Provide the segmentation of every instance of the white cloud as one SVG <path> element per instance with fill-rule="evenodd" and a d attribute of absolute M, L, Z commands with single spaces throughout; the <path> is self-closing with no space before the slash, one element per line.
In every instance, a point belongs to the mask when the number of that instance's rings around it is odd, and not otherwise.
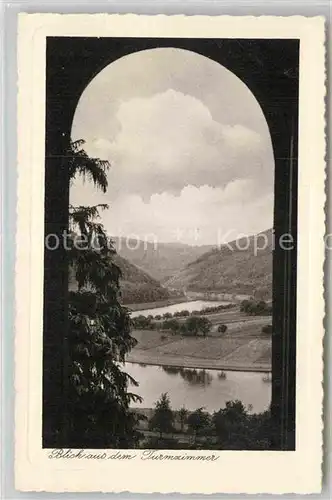
<path fill-rule="evenodd" d="M 244 126 L 239 124 L 232 126 L 223 126 L 223 135 L 225 140 L 229 145 L 230 147 L 237 148 L 244 148 L 248 150 L 260 150 L 262 147 L 262 138 L 258 133 L 251 130 Z"/>
<path fill-rule="evenodd" d="M 115 201 L 104 217 L 105 224 L 113 235 L 129 235 L 144 239 L 163 241 L 179 241 L 191 244 L 218 243 L 218 235 L 223 237 L 230 233 L 230 240 L 234 239 L 239 233 L 252 234 L 272 226 L 273 195 L 267 195 L 258 197 L 252 196 L 255 188 L 251 181 L 240 180 L 230 183 L 224 188 L 214 188 L 206 185 L 198 188 L 190 185 L 182 189 L 179 195 L 164 193 L 152 195 L 149 201 L 144 201 L 140 195 L 129 194 Z M 240 192 L 243 198 L 238 198 Z"/>
<path fill-rule="evenodd" d="M 119 131 L 113 140 L 107 140 L 107 130 L 104 137 L 100 137 L 87 144 L 87 149 L 90 154 L 109 159 L 113 166 L 110 176 L 110 185 L 113 192 L 134 192 L 147 196 L 165 191 L 175 193 L 179 193 L 185 184 L 200 186 L 207 183 L 212 186 L 224 186 L 234 178 L 259 178 L 262 183 L 267 175 L 271 176 L 270 165 L 266 166 L 263 159 L 265 152 L 264 142 L 258 133 L 241 125 L 224 125 L 214 120 L 208 108 L 196 98 L 171 89 L 165 92 L 144 98 L 133 98 L 119 105 L 115 119 L 119 124 Z"/>

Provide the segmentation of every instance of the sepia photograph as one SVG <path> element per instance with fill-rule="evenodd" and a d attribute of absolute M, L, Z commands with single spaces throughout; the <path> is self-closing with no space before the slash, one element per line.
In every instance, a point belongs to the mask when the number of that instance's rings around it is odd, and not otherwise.
<path fill-rule="evenodd" d="M 297 130 L 299 45 L 297 40 L 166 40 L 47 38 L 46 137 L 46 169 L 56 168 L 61 173 L 56 188 L 46 176 L 46 198 L 52 191 L 59 201 L 52 200 L 52 224 L 59 222 L 58 202 L 66 203 L 64 233 L 50 229 L 47 218 L 45 274 L 46 288 L 50 279 L 52 290 L 46 289 L 45 313 L 52 325 L 44 324 L 44 380 L 43 437 L 45 446 L 179 449 L 262 450 L 294 447 L 294 422 L 289 426 L 287 443 L 280 443 L 278 394 L 272 394 L 273 376 L 278 377 L 278 367 L 273 374 L 273 336 L 280 340 L 283 326 L 272 318 L 283 292 L 274 275 L 284 273 L 284 258 L 272 268 L 276 235 L 296 265 L 296 213 L 286 234 L 281 233 L 280 217 L 289 216 L 296 201 Z M 62 370 L 63 389 L 58 406 L 61 412 L 57 422 L 54 404 L 54 363 Z M 278 120 L 265 112 L 270 108 L 283 122 L 274 145 L 270 130 Z M 291 189 L 289 207 L 281 197 L 280 186 Z M 51 338 L 53 329 L 58 332 L 60 314 L 64 338 Z M 288 293 L 295 294 L 296 278 L 291 276 Z M 63 298 L 51 304 L 47 297 L 54 292 Z M 275 154 L 281 142 L 286 153 L 276 159 Z M 265 101 L 257 88 L 267 86 Z M 61 280 L 62 291 L 58 292 L 53 282 Z M 288 322 L 296 310 L 289 309 Z M 279 101 L 275 101 L 272 84 Z"/>
<path fill-rule="evenodd" d="M 315 493 L 321 488 L 323 372 L 322 350 L 324 306 L 323 286 L 325 177 L 324 62 L 324 22 L 323 18 L 287 17 L 175 16 L 21 14 L 18 29 L 18 174 L 15 295 L 16 311 L 15 363 L 15 485 L 21 491 L 168 493 Z"/>

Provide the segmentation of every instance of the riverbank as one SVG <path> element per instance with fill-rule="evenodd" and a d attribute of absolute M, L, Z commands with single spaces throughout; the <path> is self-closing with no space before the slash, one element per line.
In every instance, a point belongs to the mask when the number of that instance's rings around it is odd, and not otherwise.
<path fill-rule="evenodd" d="M 253 364 L 244 363 L 244 364 L 237 363 L 237 364 L 225 362 L 217 360 L 208 360 L 201 358 L 186 358 L 175 356 L 163 355 L 162 358 L 144 355 L 144 353 L 135 351 L 127 357 L 127 362 L 147 365 L 148 366 L 168 366 L 177 368 L 198 369 L 204 369 L 224 371 L 234 371 L 249 372 L 270 373 L 272 370 L 271 363 Z"/>

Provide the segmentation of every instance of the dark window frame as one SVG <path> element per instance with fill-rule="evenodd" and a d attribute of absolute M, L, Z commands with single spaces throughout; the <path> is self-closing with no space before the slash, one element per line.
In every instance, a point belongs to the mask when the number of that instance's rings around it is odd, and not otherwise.
<path fill-rule="evenodd" d="M 64 154 L 69 144 L 72 121 L 79 98 L 88 84 L 105 66 L 118 59 L 133 52 L 160 47 L 175 47 L 192 51 L 218 62 L 238 76 L 249 88 L 261 106 L 270 130 L 275 160 L 275 184 L 274 232 L 276 243 L 282 234 L 291 234 L 294 241 L 294 249 L 286 251 L 276 244 L 273 257 L 273 282 L 272 395 L 272 415 L 279 435 L 272 444 L 272 450 L 295 450 L 296 324 L 297 219 L 297 188 L 298 166 L 297 155 L 298 131 L 299 39 L 205 39 L 48 37 L 46 51 L 46 147 L 45 170 L 45 235 L 52 233 L 60 236 L 68 225 L 69 183 Z M 56 433 L 55 428 L 66 428 L 66 378 L 65 347 L 67 324 L 68 282 L 68 264 L 65 251 L 62 247 L 51 251 L 45 248 L 44 261 L 44 322 L 43 345 L 43 448 L 66 446 L 62 436 Z"/>

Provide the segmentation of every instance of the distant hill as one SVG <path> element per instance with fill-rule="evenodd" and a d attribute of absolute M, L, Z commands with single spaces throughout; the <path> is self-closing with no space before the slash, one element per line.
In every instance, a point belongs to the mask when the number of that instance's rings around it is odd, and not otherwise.
<path fill-rule="evenodd" d="M 248 294 L 267 299 L 271 297 L 272 291 L 272 230 L 266 230 L 255 237 L 262 235 L 266 236 L 268 243 L 265 249 L 257 251 L 257 255 L 255 255 L 254 240 L 255 236 L 249 237 L 249 245 L 247 249 L 239 250 L 245 246 L 247 239 L 242 239 L 228 243 L 232 248 L 231 250 L 226 244 L 219 248 L 215 248 L 203 254 L 193 262 L 187 265 L 180 271 L 164 283 L 168 287 L 181 290 L 185 289 L 193 291 L 218 291 L 228 293 Z M 262 237 L 258 244 L 262 244 Z"/>
<path fill-rule="evenodd" d="M 160 284 L 157 280 L 153 278 L 147 273 L 119 255 L 116 255 L 114 259 L 115 263 L 119 266 L 122 272 L 121 285 L 121 291 L 123 303 L 127 304 L 142 303 L 146 303 L 166 299 L 170 297 L 169 291 Z"/>
<path fill-rule="evenodd" d="M 113 237 L 114 243 L 119 255 L 123 257 L 162 283 L 171 277 L 190 263 L 195 260 L 203 254 L 212 249 L 213 245 L 193 246 L 180 243 L 160 243 L 156 244 L 139 240 Z"/>
<path fill-rule="evenodd" d="M 169 291 L 147 273 L 137 267 L 119 255 L 115 255 L 113 258 L 115 263 L 118 265 L 122 273 L 122 277 L 120 281 L 121 289 L 122 301 L 124 304 L 145 303 L 161 300 L 168 299 L 170 295 Z M 76 290 L 76 280 L 70 272 L 69 287 L 70 290 Z"/>

